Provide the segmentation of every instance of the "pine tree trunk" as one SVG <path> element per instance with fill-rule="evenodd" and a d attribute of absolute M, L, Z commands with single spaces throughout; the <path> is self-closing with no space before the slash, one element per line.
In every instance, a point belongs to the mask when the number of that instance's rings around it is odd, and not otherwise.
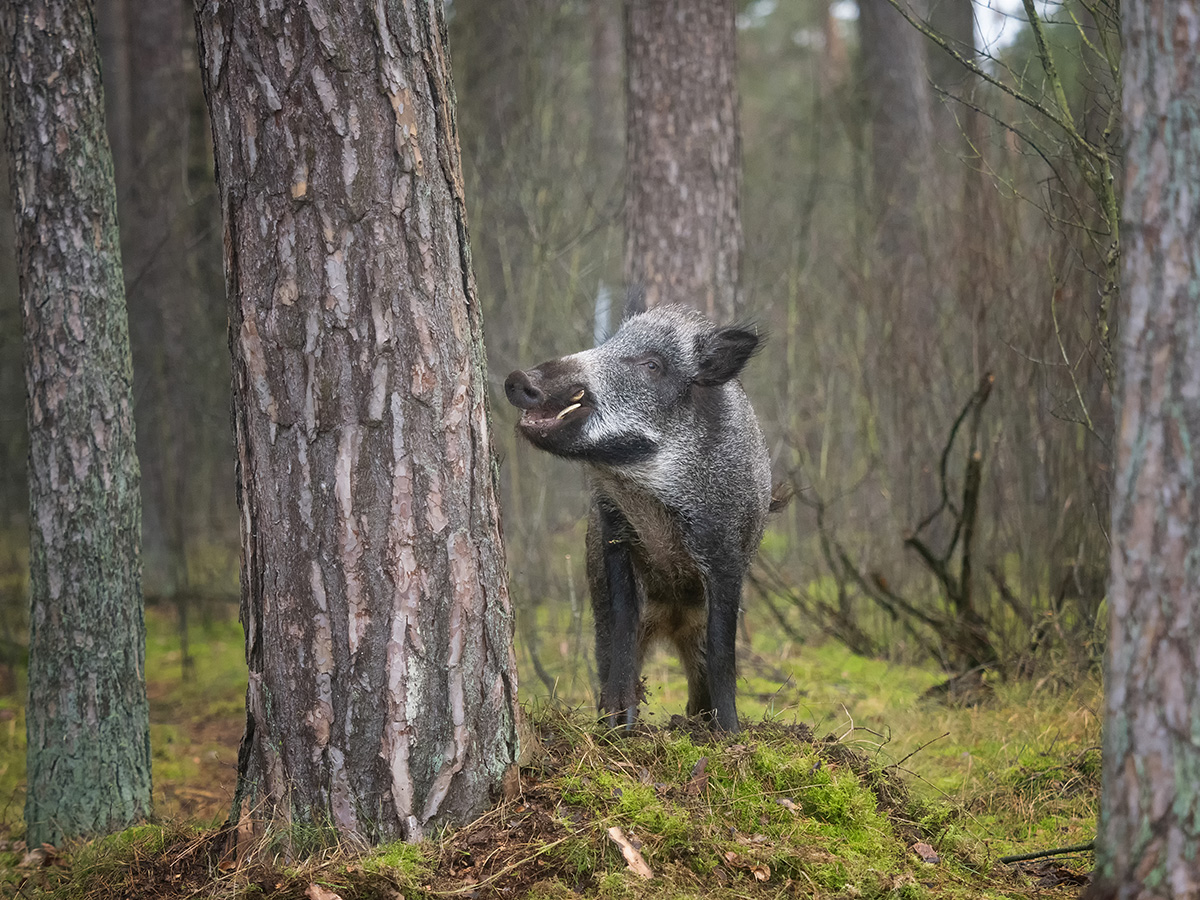
<path fill-rule="evenodd" d="M 30 567 L 31 621 L 29 660 L 27 838 L 29 846 L 124 827 L 149 813 L 151 778 L 147 703 L 144 686 L 144 628 L 141 589 L 139 479 L 134 447 L 129 342 L 120 264 L 112 163 L 106 136 L 98 55 L 89 4 L 75 0 L 32 0 L 15 4 L 4 13 L 7 134 L 16 220 L 28 394 L 31 545 Z"/>
<path fill-rule="evenodd" d="M 627 0 L 625 37 L 627 69 L 627 162 L 625 267 L 627 282 L 644 288 L 647 304 L 678 303 L 694 306 L 720 322 L 732 320 L 741 309 L 740 272 L 742 233 L 739 207 L 741 167 L 736 84 L 736 42 L 735 7 L 732 0 Z"/>
<path fill-rule="evenodd" d="M 394 6 L 341 3 L 271 11 L 252 2 L 209 3 L 198 6 L 198 26 L 224 218 L 242 537 L 242 610 L 249 670 L 247 725 L 240 752 L 236 816 L 260 826 L 314 825 L 355 840 L 416 839 L 434 825 L 471 819 L 487 805 L 514 764 L 516 679 L 511 616 L 497 510 L 496 469 L 489 445 L 480 305 L 471 269 L 453 99 L 441 2 Z"/>
<path fill-rule="evenodd" d="M 1200 21 L 1191 2 L 1132 0 L 1122 9 L 1124 131 L 1127 143 L 1122 230 L 1122 301 L 1118 350 L 1119 402 L 1113 512 L 1102 802 L 1093 897 L 1158 898 L 1200 897 L 1200 744 L 1196 737 L 1200 714 L 1200 502 L 1197 467 L 1200 451 L 1200 209 L 1194 195 L 1200 176 L 1195 97 L 1200 96 Z"/>

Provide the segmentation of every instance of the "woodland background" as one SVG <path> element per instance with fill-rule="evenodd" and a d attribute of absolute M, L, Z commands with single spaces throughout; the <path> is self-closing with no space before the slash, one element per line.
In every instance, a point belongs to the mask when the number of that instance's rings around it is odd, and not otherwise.
<path fill-rule="evenodd" d="M 747 600 L 799 635 L 831 635 L 862 654 L 937 663 L 953 674 L 982 665 L 1011 676 L 1087 670 L 1101 658 L 1100 611 L 1107 574 L 1108 489 L 1114 232 L 1099 160 L 1112 167 L 1115 13 L 1105 2 L 1039 5 L 1058 79 L 1049 79 L 1024 10 L 986 10 L 953 0 L 935 0 L 922 14 L 953 51 L 1011 90 L 989 83 L 906 23 L 886 1 L 758 0 L 740 5 L 738 36 L 744 251 L 739 315 L 768 329 L 770 341 L 744 377 L 770 445 L 777 478 L 791 483 L 797 498 L 773 520 Z M 457 0 L 447 5 L 475 270 L 484 305 L 494 433 L 502 465 L 504 522 L 524 691 L 588 696 L 582 530 L 588 490 L 583 472 L 518 444 L 500 386 L 507 371 L 588 346 L 615 326 L 622 300 L 624 157 L 622 9 L 615 0 Z M 185 634 L 189 617 L 225 615 L 237 595 L 237 522 L 229 416 L 229 356 L 211 141 L 196 63 L 190 3 L 102 0 L 97 5 L 133 347 L 137 427 L 143 479 L 145 587 L 150 604 L 174 605 Z M 0 255 L 0 633 L 9 672 L 21 659 L 26 601 L 22 572 L 27 526 L 21 333 L 13 254 Z M 0 246 L 13 244 L 7 196 L 0 193 Z"/>

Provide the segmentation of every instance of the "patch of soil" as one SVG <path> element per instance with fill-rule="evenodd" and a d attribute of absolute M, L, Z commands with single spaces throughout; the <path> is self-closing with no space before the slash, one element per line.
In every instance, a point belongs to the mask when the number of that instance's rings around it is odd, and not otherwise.
<path fill-rule="evenodd" d="M 155 813 L 159 817 L 171 821 L 222 822 L 230 812 L 237 774 L 237 754 L 245 723 L 244 714 L 191 716 L 188 711 L 165 701 L 166 687 L 150 681 L 147 686 L 152 724 L 168 724 L 177 727 L 176 735 L 168 751 L 191 761 L 192 767 L 183 767 L 185 775 L 168 781 L 156 779 L 154 786 Z"/>
<path fill-rule="evenodd" d="M 522 896 L 534 883 L 552 878 L 578 892 L 586 891 L 594 881 L 590 874 L 583 875 L 562 855 L 554 852 L 583 827 L 589 816 L 577 808 L 562 809 L 560 796 L 543 783 L 527 781 L 519 801 L 504 804 L 475 823 L 455 832 L 440 845 L 437 870 L 452 882 L 439 887 L 473 898 Z"/>
<path fill-rule="evenodd" d="M 210 896 L 218 870 L 218 852 L 223 843 L 222 835 L 215 830 L 198 836 L 180 836 L 154 852 L 134 848 L 131 858 L 123 852 L 120 859 L 90 858 L 84 871 L 76 874 L 69 896 L 87 900 L 153 900 Z M 32 854 L 16 871 L 18 876 L 0 885 L 0 896 L 13 898 L 36 896 L 62 889 L 72 876 L 71 867 L 74 863 L 70 854 L 63 856 L 47 845 L 31 863 Z"/>

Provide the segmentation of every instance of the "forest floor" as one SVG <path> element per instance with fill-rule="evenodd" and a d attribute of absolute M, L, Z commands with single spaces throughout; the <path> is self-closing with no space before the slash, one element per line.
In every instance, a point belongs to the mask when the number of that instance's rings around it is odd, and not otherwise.
<path fill-rule="evenodd" d="M 679 669 L 667 655 L 655 659 L 645 672 L 650 699 L 637 734 L 614 739 L 595 729 L 582 677 L 567 666 L 576 650 L 574 640 L 544 641 L 539 664 L 565 696 L 551 701 L 523 652 L 525 704 L 544 745 L 534 764 L 522 772 L 522 793 L 472 824 L 418 845 L 390 845 L 362 855 L 334 846 L 297 854 L 299 844 L 319 845 L 320 835 L 276 835 L 240 866 L 224 855 L 220 826 L 231 806 L 245 690 L 241 629 L 230 609 L 214 609 L 191 628 L 192 662 L 185 670 L 173 617 L 153 608 L 148 611 L 147 677 L 151 705 L 156 823 L 85 844 L 30 853 L 21 840 L 25 734 L 19 677 L 13 696 L 0 700 L 0 811 L 7 840 L 0 841 L 0 897 L 156 898 L 339 898 L 774 897 L 1073 897 L 1087 880 L 1090 852 L 1009 865 L 1000 857 L 1090 842 L 1093 835 L 1099 786 L 1099 684 L 1090 676 L 989 684 L 968 705 L 922 700 L 922 694 L 944 677 L 936 669 L 862 659 L 827 641 L 792 645 L 769 628 L 754 636 L 740 662 L 739 705 L 749 727 L 737 736 L 716 736 L 673 715 L 685 705 Z"/>

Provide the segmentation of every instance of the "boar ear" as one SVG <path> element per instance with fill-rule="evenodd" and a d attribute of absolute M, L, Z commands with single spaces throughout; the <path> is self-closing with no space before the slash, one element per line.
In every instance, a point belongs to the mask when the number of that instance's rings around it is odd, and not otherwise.
<path fill-rule="evenodd" d="M 625 301 L 622 317 L 622 322 L 634 316 L 647 311 L 645 286 L 638 281 L 629 285 L 626 290 Z"/>
<path fill-rule="evenodd" d="M 717 386 L 737 377 L 750 358 L 760 349 L 763 340 L 756 332 L 740 327 L 733 326 L 718 329 L 696 339 L 698 370 L 694 383 L 703 386 Z"/>

